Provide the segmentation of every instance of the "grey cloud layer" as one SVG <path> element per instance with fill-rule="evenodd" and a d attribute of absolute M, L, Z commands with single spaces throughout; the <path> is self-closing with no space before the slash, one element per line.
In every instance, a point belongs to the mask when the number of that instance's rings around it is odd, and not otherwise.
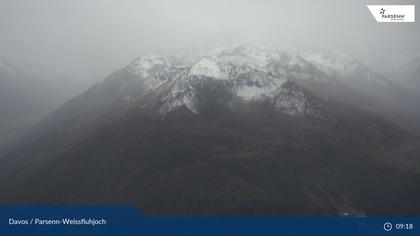
<path fill-rule="evenodd" d="M 68 75 L 101 77 L 128 63 L 139 54 L 184 47 L 220 35 L 226 35 L 240 42 L 258 42 L 267 43 L 285 49 L 312 50 L 339 50 L 361 57 L 391 53 L 420 53 L 420 28 L 418 23 L 408 24 L 377 24 L 366 8 L 366 4 L 396 4 L 392 1 L 371 1 L 353 0 L 343 1 L 321 0 L 310 1 L 238 0 L 109 0 L 0 0 L 0 55 L 22 65 L 38 66 L 51 69 L 62 74 Z M 415 4 L 419 2 L 403 0 L 397 4 Z"/>

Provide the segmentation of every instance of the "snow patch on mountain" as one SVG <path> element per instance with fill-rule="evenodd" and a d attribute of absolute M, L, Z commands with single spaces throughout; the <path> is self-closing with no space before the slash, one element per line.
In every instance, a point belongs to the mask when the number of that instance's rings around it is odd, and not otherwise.
<path fill-rule="evenodd" d="M 159 110 L 161 114 L 165 114 L 176 109 L 177 108 L 184 106 L 194 113 L 198 113 L 195 102 L 194 98 L 194 95 L 190 93 L 186 93 L 184 94 L 180 91 L 174 91 L 170 93 L 169 92 L 168 96 L 163 99 L 164 103 L 160 110 Z"/>
<path fill-rule="evenodd" d="M 274 87 L 263 88 L 265 87 L 251 86 L 245 86 L 238 88 L 236 91 L 237 96 L 238 96 L 247 101 L 253 100 L 257 100 L 263 97 L 263 96 L 272 97 L 274 92 L 276 88 L 273 86 Z"/>
<path fill-rule="evenodd" d="M 196 63 L 191 67 L 189 75 L 191 76 L 194 75 L 199 75 L 209 77 L 216 79 L 223 79 L 223 74 L 216 62 L 212 59 L 207 57 L 203 57 Z"/>
<path fill-rule="evenodd" d="M 132 63 L 130 67 L 133 69 L 136 74 L 139 74 L 143 76 L 143 77 L 147 77 L 149 75 L 149 71 L 157 66 L 164 66 L 168 63 L 166 59 L 159 55 L 151 54 L 149 55 L 141 56 Z"/>

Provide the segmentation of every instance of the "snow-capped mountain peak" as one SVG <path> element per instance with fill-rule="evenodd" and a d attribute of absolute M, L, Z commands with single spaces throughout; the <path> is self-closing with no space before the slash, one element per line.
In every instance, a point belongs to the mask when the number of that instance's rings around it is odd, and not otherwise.
<path fill-rule="evenodd" d="M 218 88 L 227 91 L 233 100 L 242 100 L 244 104 L 267 101 L 275 101 L 275 108 L 288 115 L 295 115 L 304 114 L 313 104 L 307 102 L 308 98 L 305 93 L 291 86 L 284 86 L 288 82 L 292 82 L 300 86 L 312 86 L 313 82 L 331 89 L 344 84 L 348 87 L 358 89 L 371 86 L 375 87 L 388 85 L 388 81 L 368 69 L 356 59 L 343 53 L 308 53 L 300 54 L 290 53 L 267 47 L 262 47 L 250 45 L 241 45 L 236 47 L 224 49 L 219 54 L 193 57 L 154 55 L 156 54 L 141 56 L 128 66 L 128 70 L 133 73 L 133 77 L 126 77 L 131 79 L 130 86 L 124 86 L 130 88 L 130 104 L 137 100 L 142 103 L 153 101 L 147 99 L 159 98 L 159 112 L 165 114 L 180 107 L 185 107 L 194 113 L 200 113 L 200 102 L 203 98 L 201 93 L 207 89 L 207 93 L 217 93 Z M 132 95 L 133 91 L 137 91 L 137 95 Z M 294 88 L 294 93 L 290 92 Z"/>
<path fill-rule="evenodd" d="M 128 67 L 139 79 L 140 90 L 143 95 L 133 95 L 129 97 L 143 97 L 140 103 L 157 103 L 152 98 L 158 98 L 159 113 L 166 114 L 181 107 L 185 107 L 193 113 L 200 113 L 200 104 L 203 100 L 203 93 L 226 93 L 230 94 L 222 104 L 245 104 L 265 101 L 272 103 L 273 109 L 287 115 L 297 116 L 318 114 L 315 112 L 307 112 L 312 109 L 305 92 L 301 89 L 288 83 L 288 79 L 301 76 L 310 64 L 297 55 L 289 55 L 280 51 L 268 48 L 248 45 L 243 45 L 225 50 L 216 55 L 200 57 L 192 62 L 190 58 L 178 58 L 155 55 L 149 55 L 141 56 Z M 273 68 L 282 68 L 274 72 Z M 243 101 L 238 103 L 233 101 Z M 273 67 L 274 62 L 277 66 Z M 130 98 L 129 102 L 134 101 Z"/>

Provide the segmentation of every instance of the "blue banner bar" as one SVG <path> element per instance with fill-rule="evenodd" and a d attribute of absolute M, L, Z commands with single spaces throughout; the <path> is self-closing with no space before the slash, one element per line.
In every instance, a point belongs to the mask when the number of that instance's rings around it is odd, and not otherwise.
<path fill-rule="evenodd" d="M 79 236 L 86 235 L 166 235 L 198 235 L 202 236 L 239 235 L 294 235 L 335 235 L 345 236 L 350 235 L 367 235 L 371 236 L 380 235 L 420 235 L 420 217 L 144 217 L 137 208 L 129 206 L 0 206 L 0 235 L 11 236 L 18 235 L 75 235 Z"/>

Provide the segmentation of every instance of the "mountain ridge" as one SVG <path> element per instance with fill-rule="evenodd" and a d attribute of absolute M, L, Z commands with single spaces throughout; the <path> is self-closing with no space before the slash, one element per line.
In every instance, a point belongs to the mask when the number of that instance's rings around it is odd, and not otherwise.
<path fill-rule="evenodd" d="M 17 150 L 2 158 L 0 169 L 0 203 L 111 204 L 135 204 L 147 215 L 387 215 L 417 215 L 420 209 L 418 199 L 420 192 L 414 187 L 420 183 L 419 138 L 376 113 L 367 111 L 354 103 L 343 103 L 330 94 L 324 96 L 303 82 L 312 81 L 326 89 L 341 89 L 353 97 L 357 93 L 343 85 L 342 79 L 328 74 L 298 55 L 292 55 L 274 50 L 242 46 L 197 59 L 157 56 L 142 56 L 62 106 L 42 122 L 21 144 Z"/>

